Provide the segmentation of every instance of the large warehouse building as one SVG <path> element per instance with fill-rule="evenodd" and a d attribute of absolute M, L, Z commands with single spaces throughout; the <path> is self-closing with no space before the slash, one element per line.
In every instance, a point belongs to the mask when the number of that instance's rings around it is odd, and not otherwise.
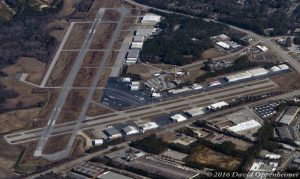
<path fill-rule="evenodd" d="M 291 123 L 295 118 L 299 112 L 299 110 L 300 108 L 295 106 L 291 106 L 293 107 L 289 107 L 282 117 L 279 122 L 286 125 L 290 125 Z"/>

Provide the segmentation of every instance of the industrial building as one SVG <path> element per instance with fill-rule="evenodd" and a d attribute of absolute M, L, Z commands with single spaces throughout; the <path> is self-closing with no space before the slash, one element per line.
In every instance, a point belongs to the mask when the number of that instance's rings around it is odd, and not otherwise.
<path fill-rule="evenodd" d="M 250 171 L 261 172 L 272 172 L 276 171 L 277 167 L 278 167 L 278 163 L 277 162 L 273 162 L 260 160 L 261 161 L 255 161 L 252 166 L 251 165 Z"/>
<path fill-rule="evenodd" d="M 143 36 L 147 37 L 150 36 L 158 30 L 155 28 L 140 28 L 136 30 L 135 33 L 136 36 Z"/>
<path fill-rule="evenodd" d="M 132 42 L 144 42 L 145 38 L 144 36 L 134 36 Z"/>
<path fill-rule="evenodd" d="M 141 21 L 142 24 L 156 24 L 160 22 L 161 20 L 161 16 L 154 14 L 150 13 L 146 13 L 148 14 L 145 14 L 145 17 L 144 15 Z"/>
<path fill-rule="evenodd" d="M 195 117 L 205 114 L 205 109 L 200 107 L 201 108 L 195 108 L 187 111 L 184 113 L 190 117 Z"/>
<path fill-rule="evenodd" d="M 276 131 L 279 137 L 282 139 L 299 140 L 300 136 L 299 131 L 299 127 L 297 126 L 284 126 L 280 127 L 276 127 Z"/>
<path fill-rule="evenodd" d="M 299 110 L 300 108 L 295 106 L 290 106 L 292 107 L 288 107 L 288 108 L 284 114 L 279 121 L 282 124 L 286 125 L 290 125 L 291 123 L 295 118 L 299 112 Z"/>
<path fill-rule="evenodd" d="M 142 49 L 143 47 L 143 42 L 132 42 L 130 48 L 133 49 Z"/>
<path fill-rule="evenodd" d="M 246 71 L 247 72 L 242 72 L 226 76 L 225 79 L 226 81 L 231 82 L 237 81 L 240 80 L 247 79 L 252 77 L 252 74 Z"/>
<path fill-rule="evenodd" d="M 221 82 L 217 80 L 209 82 L 209 87 L 217 86 L 221 84 Z"/>
<path fill-rule="evenodd" d="M 139 57 L 140 51 L 139 49 L 133 49 L 129 51 L 126 56 L 126 64 L 135 64 L 137 61 Z"/>
<path fill-rule="evenodd" d="M 109 139 L 113 139 L 122 137 L 122 134 L 115 128 L 111 126 L 110 126 L 104 130 L 104 132 L 107 136 Z"/>
<path fill-rule="evenodd" d="M 198 90 L 203 88 L 203 86 L 198 84 L 193 84 L 192 87 L 193 90 Z"/>
<path fill-rule="evenodd" d="M 181 145 L 183 146 L 187 146 L 195 142 L 196 141 L 198 140 L 189 136 L 184 135 L 179 138 L 173 141 L 172 143 Z"/>
<path fill-rule="evenodd" d="M 250 73 L 252 76 L 256 77 L 257 76 L 265 75 L 269 73 L 269 71 L 264 68 L 259 68 L 261 67 L 257 68 L 251 69 L 246 72 Z"/>
<path fill-rule="evenodd" d="M 258 128 L 262 127 L 262 125 L 255 120 L 253 119 L 245 122 L 243 122 L 238 124 L 230 127 L 227 129 L 229 130 L 236 133 L 246 131 L 251 129 Z"/>
<path fill-rule="evenodd" d="M 275 72 L 281 71 L 281 70 L 278 66 L 274 66 L 270 68 L 270 71 Z"/>
<path fill-rule="evenodd" d="M 217 42 L 216 45 L 226 50 L 229 50 L 231 46 L 228 44 L 224 42 L 220 41 L 221 42 Z"/>
<path fill-rule="evenodd" d="M 262 105 L 255 107 L 254 106 L 254 110 L 260 117 L 265 118 L 275 115 L 278 112 L 275 110 L 276 108 L 279 104 L 278 102 L 273 102 L 271 103 Z"/>
<path fill-rule="evenodd" d="M 186 92 L 192 90 L 188 87 L 183 87 L 179 89 L 173 89 L 167 91 L 172 94 L 176 94 Z"/>
<path fill-rule="evenodd" d="M 285 64 L 282 64 L 277 66 L 282 70 L 289 70 L 289 66 Z"/>
<path fill-rule="evenodd" d="M 188 119 L 181 114 L 176 114 L 172 116 L 171 115 L 170 119 L 175 122 L 181 122 L 186 120 Z"/>
<path fill-rule="evenodd" d="M 262 51 L 263 52 L 269 51 L 267 50 L 269 49 L 265 46 L 257 45 L 256 48 Z"/>
<path fill-rule="evenodd" d="M 130 86 L 130 90 L 132 91 L 136 91 L 140 89 L 140 82 L 138 81 L 132 81 Z"/>
<path fill-rule="evenodd" d="M 128 127 L 124 127 L 122 130 L 122 132 L 126 135 L 133 135 L 139 133 L 139 131 L 136 127 L 132 126 L 126 126 Z"/>
<path fill-rule="evenodd" d="M 133 178 L 129 177 L 113 172 L 109 171 L 107 171 L 97 177 L 97 179 L 131 179 Z"/>
<path fill-rule="evenodd" d="M 224 101 L 216 103 L 215 103 L 207 107 L 208 110 L 214 110 L 212 111 L 220 109 L 229 105 L 229 104 Z"/>
<path fill-rule="evenodd" d="M 161 97 L 161 93 L 152 93 L 151 97 L 156 98 L 160 98 Z"/>
<path fill-rule="evenodd" d="M 139 125 L 139 129 L 144 133 L 147 131 L 156 129 L 160 126 L 156 125 L 158 124 L 154 122 L 149 122 Z"/>
<path fill-rule="evenodd" d="M 101 168 L 96 164 L 92 162 L 89 162 L 85 163 L 78 165 L 72 169 L 72 171 L 68 173 L 68 176 L 76 178 L 82 178 L 80 179 L 87 178 L 95 178 L 102 174 L 105 170 L 102 168 Z"/>

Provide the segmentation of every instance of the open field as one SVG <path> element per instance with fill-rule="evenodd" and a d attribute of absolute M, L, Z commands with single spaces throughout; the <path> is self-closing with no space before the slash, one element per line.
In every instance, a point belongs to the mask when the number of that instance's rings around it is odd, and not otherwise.
<path fill-rule="evenodd" d="M 47 142 L 45 148 L 43 152 L 45 154 L 50 154 L 61 151 L 62 150 L 66 148 L 64 147 L 66 147 L 69 140 L 71 136 L 71 134 L 63 134 L 65 135 L 61 135 L 50 137 Z"/>
<path fill-rule="evenodd" d="M 27 126 L 38 116 L 40 109 L 41 108 L 31 108 L 33 109 L 29 109 L 19 110 L 13 111 L 1 114 L 0 115 L 0 123 L 1 121 L 0 129 L 0 133 L 4 133 L 22 129 Z"/>
<path fill-rule="evenodd" d="M 81 108 L 85 99 L 86 99 L 88 92 L 88 90 L 71 90 L 69 94 L 68 95 L 66 102 L 63 108 L 62 107 L 62 111 L 79 112 L 81 111 Z"/>
<path fill-rule="evenodd" d="M 210 48 L 212 49 L 205 50 L 201 55 L 201 59 L 199 60 L 205 60 L 209 58 L 213 58 L 218 57 L 225 55 L 225 53 L 218 50 L 214 48 Z"/>
<path fill-rule="evenodd" d="M 84 23 L 80 24 L 75 24 L 74 27 L 71 32 L 69 38 L 66 43 L 64 47 L 64 49 L 79 49 L 82 45 L 84 41 L 86 36 L 88 33 L 90 29 L 91 25 L 90 23 Z"/>
<path fill-rule="evenodd" d="M 73 85 L 73 86 L 78 87 L 87 87 L 91 86 L 95 76 L 97 69 L 95 68 L 81 68 L 78 73 Z"/>
<path fill-rule="evenodd" d="M 119 52 L 117 51 L 112 51 L 112 52 L 109 57 L 108 61 L 106 65 L 106 67 L 113 67 L 113 65 L 114 65 Z"/>
<path fill-rule="evenodd" d="M 102 76 L 98 84 L 98 87 L 105 87 L 105 85 L 106 83 L 109 78 L 109 76 L 112 70 L 111 68 L 105 68 L 103 73 L 101 74 Z"/>
<path fill-rule="evenodd" d="M 50 87 L 57 86 L 62 86 L 67 78 L 71 70 L 77 56 L 78 52 L 62 52 L 53 70 L 47 83 L 47 86 L 52 86 Z"/>
<path fill-rule="evenodd" d="M 225 155 L 208 148 L 204 146 L 200 146 L 195 149 L 195 150 L 188 158 L 188 160 L 204 165 L 206 165 L 211 166 L 209 165 L 217 166 L 225 170 L 232 171 L 234 171 L 239 166 L 240 162 L 235 158 L 228 156 Z"/>
<path fill-rule="evenodd" d="M 284 91 L 292 91 L 290 90 L 300 89 L 300 77 L 297 73 L 297 72 L 293 70 L 291 73 L 287 73 L 273 77 L 274 78 L 271 78 L 274 82 L 278 84 L 280 89 Z"/>
<path fill-rule="evenodd" d="M 111 9 L 107 9 L 109 10 L 106 10 L 104 15 L 103 17 L 103 21 L 118 21 L 120 18 L 120 13 L 115 10 Z"/>
<path fill-rule="evenodd" d="M 93 39 L 92 40 L 90 45 L 90 49 L 103 49 L 107 48 L 109 40 L 111 39 L 113 32 L 114 32 L 117 25 L 116 23 L 101 23 L 98 27 L 96 31 Z"/>
<path fill-rule="evenodd" d="M 19 73 L 28 73 L 28 76 L 26 80 L 35 83 L 39 83 L 42 77 L 45 67 L 45 63 L 43 63 L 35 58 L 23 57 L 21 57 L 16 64 L 0 70 L 7 74 L 11 77 L 13 78 Z"/>
<path fill-rule="evenodd" d="M 98 66 L 100 63 L 102 59 L 104 53 L 101 51 L 98 52 L 88 51 L 86 56 L 85 57 L 84 61 L 82 65 L 82 67 L 98 67 Z"/>
<path fill-rule="evenodd" d="M 134 25 L 136 21 L 136 17 L 126 17 L 124 21 L 124 23 L 122 29 L 123 30 L 131 30 L 133 23 Z"/>
<path fill-rule="evenodd" d="M 105 105 L 99 104 L 100 105 L 91 103 L 89 107 L 89 109 L 87 113 L 87 116 L 91 117 L 100 115 L 107 114 L 112 112 L 113 111 L 109 109 L 104 106 Z"/>

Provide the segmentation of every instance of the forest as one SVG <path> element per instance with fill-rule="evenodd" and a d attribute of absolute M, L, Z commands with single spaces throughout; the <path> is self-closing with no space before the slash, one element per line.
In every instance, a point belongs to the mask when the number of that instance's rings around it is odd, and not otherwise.
<path fill-rule="evenodd" d="M 143 49 L 141 55 L 141 60 L 145 62 L 171 64 L 180 66 L 191 63 L 199 59 L 203 51 L 213 47 L 214 45 L 210 37 L 213 36 L 218 35 L 227 31 L 228 27 L 224 25 L 211 22 L 207 22 L 200 18 L 193 18 L 185 17 L 177 15 L 164 15 L 165 19 L 159 24 L 160 32 L 155 36 L 151 38 L 146 41 Z"/>

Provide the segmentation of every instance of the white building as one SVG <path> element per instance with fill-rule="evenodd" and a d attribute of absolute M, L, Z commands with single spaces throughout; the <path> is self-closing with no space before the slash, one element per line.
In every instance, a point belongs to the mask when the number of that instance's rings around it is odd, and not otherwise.
<path fill-rule="evenodd" d="M 145 38 L 144 36 L 134 36 L 132 41 L 135 42 L 144 42 Z"/>
<path fill-rule="evenodd" d="M 237 124 L 237 125 L 229 127 L 228 130 L 232 131 L 238 133 L 236 132 L 241 132 L 256 128 L 259 128 L 263 126 L 255 120 L 253 119 L 251 120 Z"/>
<path fill-rule="evenodd" d="M 149 122 L 139 125 L 139 129 L 144 133 L 147 131 L 156 129 L 160 126 L 156 125 L 158 124 L 154 122 Z"/>
<path fill-rule="evenodd" d="M 252 74 L 248 72 L 242 72 L 238 73 L 226 76 L 225 79 L 226 81 L 231 82 L 237 81 L 240 80 L 247 79 L 252 77 Z"/>
<path fill-rule="evenodd" d="M 228 106 L 229 104 L 224 101 L 220 101 L 222 102 L 215 103 L 207 107 L 209 110 L 215 110 Z"/>
<path fill-rule="evenodd" d="M 115 128 L 111 126 L 110 126 L 104 130 L 104 132 L 107 136 L 109 139 L 113 139 L 117 138 L 122 137 L 122 134 Z"/>
<path fill-rule="evenodd" d="M 269 71 L 264 68 L 262 68 L 258 67 L 260 68 L 256 68 L 246 71 L 249 73 L 253 76 L 258 76 L 265 75 L 269 73 Z"/>
<path fill-rule="evenodd" d="M 147 37 L 152 35 L 152 34 L 156 32 L 157 29 L 155 28 L 139 28 L 141 29 L 137 29 L 135 33 L 136 36 L 143 36 Z"/>
<path fill-rule="evenodd" d="M 203 88 L 203 86 L 198 84 L 193 84 L 192 87 L 193 90 L 198 90 Z"/>
<path fill-rule="evenodd" d="M 139 49 L 134 49 L 130 50 L 127 54 L 126 59 L 126 64 L 135 64 L 139 57 L 140 51 Z"/>
<path fill-rule="evenodd" d="M 216 45 L 226 50 L 229 50 L 231 46 L 228 44 L 224 42 L 220 41 L 221 42 L 217 42 Z"/>
<path fill-rule="evenodd" d="M 213 86 L 217 86 L 221 84 L 221 82 L 217 80 L 215 81 L 213 81 L 209 82 L 209 86 L 212 87 Z"/>
<path fill-rule="evenodd" d="M 274 66 L 270 68 L 270 71 L 275 72 L 281 71 L 281 70 L 278 66 Z"/>
<path fill-rule="evenodd" d="M 257 45 L 257 47 L 256 45 L 257 49 L 262 50 L 260 51 L 264 52 L 268 51 L 268 48 L 265 46 Z"/>
<path fill-rule="evenodd" d="M 132 126 L 128 126 L 124 128 L 123 127 L 122 132 L 126 135 L 131 135 L 139 133 L 139 131 L 136 127 Z"/>
<path fill-rule="evenodd" d="M 191 90 L 191 89 L 187 87 L 185 87 L 178 89 L 172 89 L 167 91 L 172 94 L 176 94 L 186 92 Z"/>
<path fill-rule="evenodd" d="M 142 49 L 143 45 L 143 42 L 132 42 L 130 48 L 133 49 Z"/>
<path fill-rule="evenodd" d="M 254 162 L 250 169 L 250 171 L 263 172 L 271 172 L 276 171 L 277 167 L 278 167 L 278 163 L 276 162 L 259 161 L 258 161 Z"/>
<path fill-rule="evenodd" d="M 199 116 L 205 114 L 205 109 L 204 109 L 200 107 L 201 108 L 196 108 L 189 110 L 185 112 L 189 117 L 194 117 Z"/>
<path fill-rule="evenodd" d="M 148 13 L 144 16 L 143 17 L 141 21 L 141 23 L 146 24 L 156 24 L 160 22 L 161 20 L 161 16 L 155 14 L 149 13 Z"/>
<path fill-rule="evenodd" d="M 122 80 L 120 81 L 125 82 L 131 82 L 132 79 L 129 77 L 124 77 L 120 79 Z"/>
<path fill-rule="evenodd" d="M 170 119 L 175 122 L 181 122 L 186 120 L 188 119 L 181 114 L 176 114 L 172 116 L 171 115 Z"/>
<path fill-rule="evenodd" d="M 285 64 L 282 64 L 277 66 L 282 70 L 289 70 L 289 66 Z"/>
<path fill-rule="evenodd" d="M 92 139 L 92 143 L 94 146 L 98 146 L 103 144 L 104 142 L 104 140 L 102 139 L 94 139 L 93 141 Z"/>
<path fill-rule="evenodd" d="M 152 93 L 151 97 L 156 98 L 160 98 L 161 96 L 161 94 L 159 93 Z"/>

